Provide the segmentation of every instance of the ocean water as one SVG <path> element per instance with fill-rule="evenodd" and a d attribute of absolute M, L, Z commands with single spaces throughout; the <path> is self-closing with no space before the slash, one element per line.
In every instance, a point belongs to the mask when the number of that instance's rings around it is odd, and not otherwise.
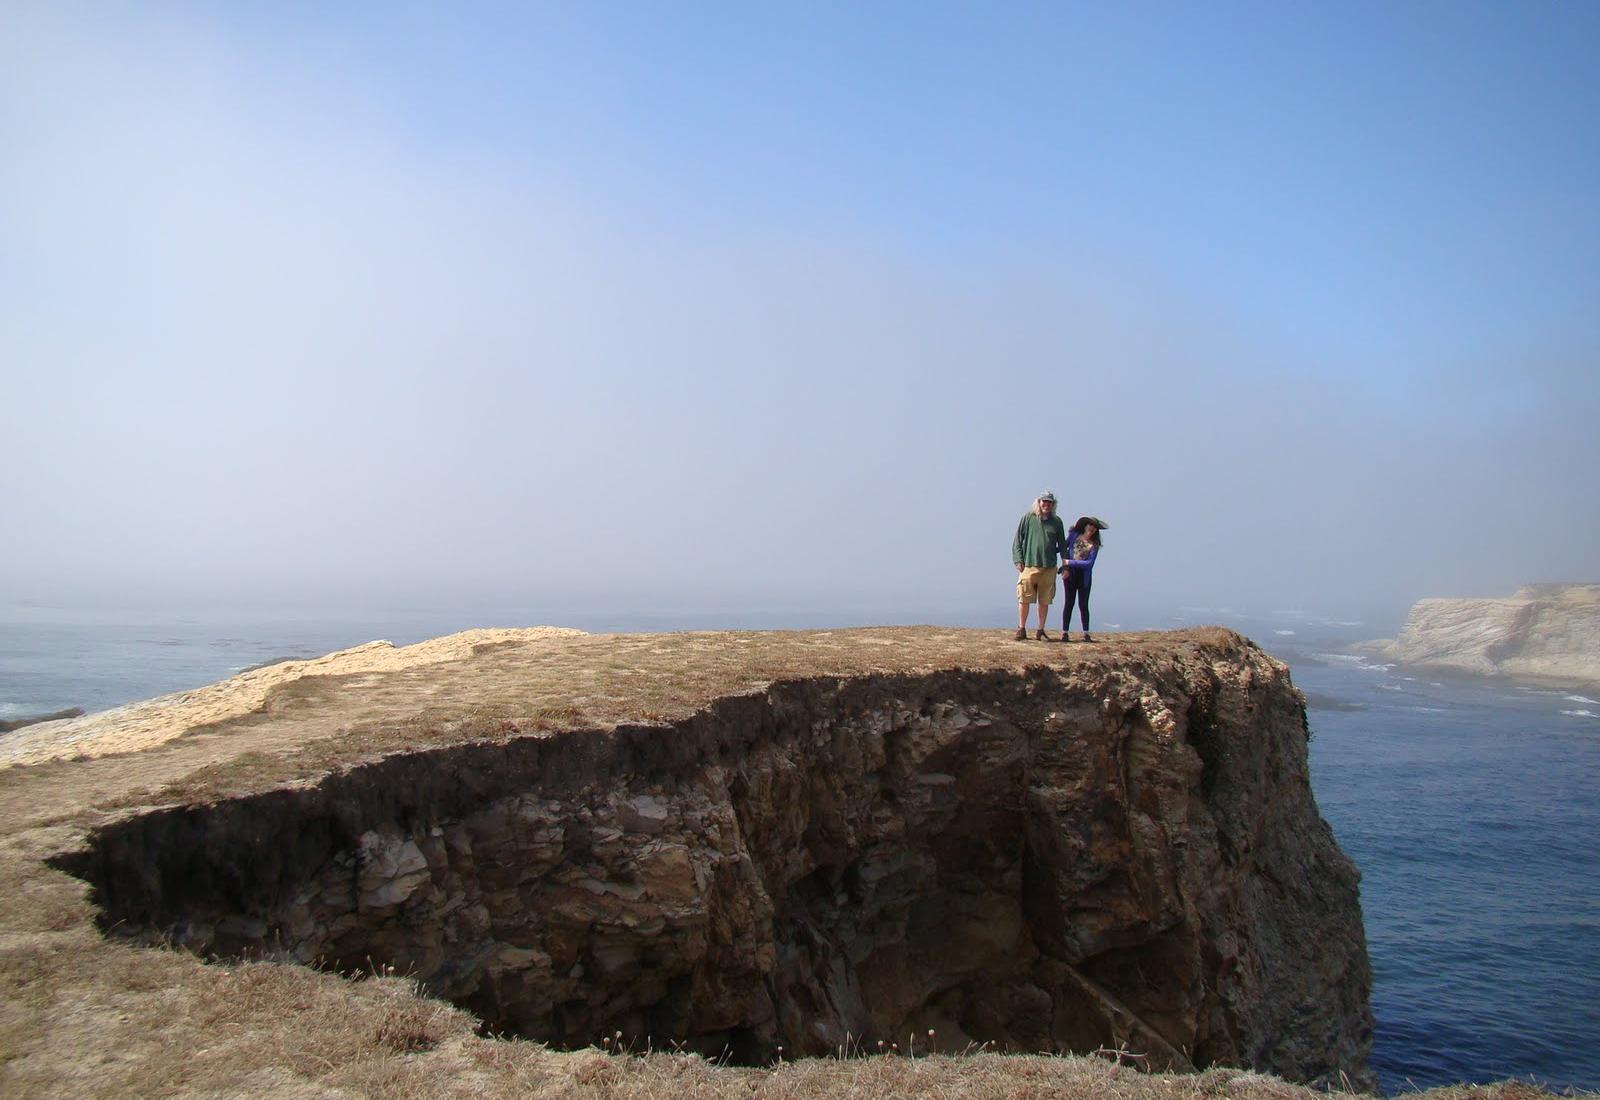
<path fill-rule="evenodd" d="M 1417 673 L 1361 654 L 1351 643 L 1385 632 L 1381 625 L 1331 621 L 1291 611 L 1250 616 L 1239 609 L 1183 609 L 1111 622 L 1103 609 L 1096 623 L 1106 630 L 1220 622 L 1242 631 L 1289 664 L 1309 703 L 1312 783 L 1323 814 L 1363 873 L 1362 900 L 1375 977 L 1373 1003 L 1377 1026 L 1372 1063 L 1386 1091 L 1517 1077 L 1560 1088 L 1600 1089 L 1600 741 L 1600 691 L 1577 692 Z M 177 616 L 0 606 L 0 719 L 78 706 L 90 711 L 201 685 L 273 658 L 314 656 L 381 637 L 401 645 L 473 626 L 551 623 L 598 631 L 793 627 L 922 621 L 880 612 L 771 611 L 711 616 L 690 611 L 602 616 L 552 608 L 391 611 L 381 615 L 325 615 L 278 609 Z M 995 616 L 947 612 L 937 621 L 1005 628 L 1008 611 Z"/>
<path fill-rule="evenodd" d="M 1519 1076 L 1556 1088 L 1600 1089 L 1600 772 L 1600 695 L 1430 675 L 1340 653 L 1280 650 L 1309 702 L 1312 781 L 1320 808 L 1342 846 L 1362 870 L 1363 910 L 1373 967 L 1376 1031 L 1373 1064 L 1386 1090 Z"/>

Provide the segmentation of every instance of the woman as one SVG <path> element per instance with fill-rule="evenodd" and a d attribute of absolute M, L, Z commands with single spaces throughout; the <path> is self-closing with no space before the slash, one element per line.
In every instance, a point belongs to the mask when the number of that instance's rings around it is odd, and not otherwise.
<path fill-rule="evenodd" d="M 1083 628 L 1083 642 L 1091 642 L 1089 602 L 1093 566 L 1101 546 L 1100 532 L 1107 526 L 1095 516 L 1080 517 L 1067 534 L 1068 555 L 1061 569 L 1067 574 L 1063 614 L 1062 642 L 1070 642 L 1069 629 L 1075 596 Z"/>

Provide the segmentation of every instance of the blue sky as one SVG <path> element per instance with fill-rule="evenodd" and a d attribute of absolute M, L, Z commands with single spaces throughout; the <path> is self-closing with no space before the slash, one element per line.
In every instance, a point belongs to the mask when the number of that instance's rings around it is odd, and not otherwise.
<path fill-rule="evenodd" d="M 1589 5 L 1449 5 L 1162 5 L 1112 12 L 1102 6 L 848 5 L 635 7 L 390 17 L 380 8 L 351 14 L 341 27 L 293 21 L 228 27 L 270 41 L 256 57 L 262 82 L 296 81 L 306 99 L 285 96 L 289 127 L 322 97 L 346 97 L 401 127 L 405 140 L 442 157 L 493 159 L 595 196 L 637 218 L 713 235 L 772 227 L 864 239 L 951 269 L 1033 253 L 1041 263 L 1116 264 L 1125 280 L 1153 276 L 1248 312 L 1287 341 L 1313 336 L 1332 369 L 1392 378 L 1395 357 L 1463 358 L 1504 343 L 1582 332 L 1600 257 L 1600 146 L 1594 138 L 1593 49 L 1600 40 L 1600 11 Z M 1509 300 L 1524 329 L 1488 321 Z"/>
<path fill-rule="evenodd" d="M 1171 603 L 1400 605 L 1422 595 L 1506 590 L 1523 581 L 1600 578 L 1592 425 L 1600 408 L 1600 148 L 1594 4 L 1018 5 L 125 6 L 11 5 L 0 25 L 0 456 L 10 470 L 0 501 L 21 536 L 0 549 L 0 596 L 12 599 L 204 598 L 579 598 L 633 605 L 971 607 L 1010 599 L 1006 547 L 1016 514 L 1044 487 L 1114 523 L 1103 585 Z M 637 540 L 640 563 L 591 588 L 597 546 Z M 880 572 L 916 560 L 929 582 L 884 587 Z"/>

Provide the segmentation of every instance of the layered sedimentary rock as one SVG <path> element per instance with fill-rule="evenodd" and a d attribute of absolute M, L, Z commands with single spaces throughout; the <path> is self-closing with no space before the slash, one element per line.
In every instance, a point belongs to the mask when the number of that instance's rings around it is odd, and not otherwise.
<path fill-rule="evenodd" d="M 1404 663 L 1488 675 L 1504 675 L 1600 684 L 1600 584 L 1525 585 L 1507 599 L 1423 599 L 1413 606 L 1400 636 L 1381 651 L 1387 658 Z"/>
<path fill-rule="evenodd" d="M 612 1034 L 753 1060 L 927 1034 L 947 1049 L 980 1042 L 1025 1051 L 1121 1047 L 1160 1069 L 1242 1064 L 1301 1081 L 1369 1083 L 1370 985 L 1355 871 L 1317 812 L 1307 776 L 1305 707 L 1284 666 L 1226 630 L 1140 636 L 1080 653 L 959 638 L 960 645 L 997 656 L 956 667 L 882 670 L 871 631 L 797 636 L 829 657 L 795 662 L 796 672 L 670 718 L 524 733 L 513 720 L 494 738 L 404 751 L 234 797 L 141 810 L 101 824 L 56 864 L 92 882 L 103 926 L 115 938 L 174 944 L 212 958 L 271 956 L 342 971 L 393 968 L 478 1014 L 487 1029 L 579 1046 Z M 516 656 L 499 653 L 496 674 L 515 681 Z M 460 669 L 430 687 L 474 682 Z"/>

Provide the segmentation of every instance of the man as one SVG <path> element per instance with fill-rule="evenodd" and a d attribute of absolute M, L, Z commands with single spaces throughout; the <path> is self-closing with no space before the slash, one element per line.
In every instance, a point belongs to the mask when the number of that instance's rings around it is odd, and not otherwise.
<path fill-rule="evenodd" d="M 1036 601 L 1038 628 L 1035 635 L 1038 640 L 1049 641 L 1045 628 L 1049 606 L 1054 597 L 1059 559 L 1067 553 L 1068 545 L 1062 521 L 1055 513 L 1056 499 L 1050 491 L 1036 499 L 1031 509 L 1021 517 L 1013 543 L 1013 559 L 1019 575 L 1017 585 L 1019 612 L 1016 640 L 1026 640 L 1028 607 Z"/>

